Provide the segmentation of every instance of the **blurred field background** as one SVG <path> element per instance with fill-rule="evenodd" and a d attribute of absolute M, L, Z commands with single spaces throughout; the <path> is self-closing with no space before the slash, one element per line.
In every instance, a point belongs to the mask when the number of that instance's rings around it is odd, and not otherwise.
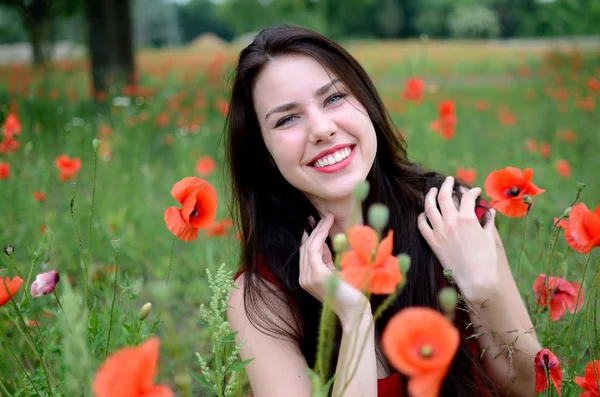
<path fill-rule="evenodd" d="M 13 256 L 0 254 L 0 277 L 57 270 L 61 278 L 55 294 L 24 302 L 20 294 L 29 293 L 27 284 L 17 297 L 23 321 L 18 319 L 15 306 L 0 307 L 0 324 L 6 336 L 0 345 L 0 394 L 13 396 L 50 395 L 45 385 L 52 384 L 54 395 L 89 395 L 93 373 L 108 353 L 157 334 L 162 341 L 158 381 L 169 384 L 179 396 L 220 394 L 196 381 L 201 369 L 195 351 L 214 366 L 214 324 L 199 315 L 200 304 L 208 305 L 216 293 L 209 285 L 206 269 L 214 275 L 223 262 L 230 271 L 237 270 L 236 256 L 239 242 L 228 211 L 228 182 L 224 174 L 222 133 L 228 100 L 228 81 L 238 53 L 259 29 L 274 23 L 290 22 L 314 28 L 338 40 L 361 62 L 376 83 L 415 161 L 444 173 L 474 178 L 471 183 L 481 187 L 489 172 L 509 166 L 534 169 L 534 183 L 547 191 L 537 197 L 528 218 L 512 219 L 499 216 L 498 224 L 514 270 L 520 261 L 518 284 L 537 324 L 543 324 L 540 341 L 558 355 L 567 374 L 582 374 L 583 368 L 600 349 L 596 319 L 600 268 L 593 257 L 584 283 L 590 315 L 578 315 L 571 332 L 571 313 L 559 322 L 550 322 L 534 301 L 531 285 L 541 272 L 580 281 L 586 256 L 571 252 L 561 237 L 549 262 L 548 255 L 552 223 L 574 201 L 579 181 L 586 184 L 579 199 L 593 209 L 600 203 L 600 109 L 600 1 L 470 0 L 261 0 L 188 0 L 86 1 L 0 0 L 0 123 L 14 113 L 22 126 L 17 145 L 2 147 L 0 162 L 10 166 L 0 177 L 0 246 L 15 246 Z M 162 220 L 166 208 L 177 204 L 169 192 L 175 182 L 192 174 L 207 179 L 220 192 L 217 222 L 192 243 L 175 241 Z M 58 305 L 70 283 L 78 295 L 80 319 L 87 329 L 80 337 L 89 351 L 78 359 L 64 354 L 72 340 L 64 326 L 65 314 Z M 458 121 L 455 136 L 446 140 L 430 128 L 440 102 L 454 100 Z M 60 154 L 81 158 L 82 167 L 71 181 L 60 181 L 55 162 Z M 420 77 L 426 84 L 424 99 L 418 103 L 402 98 L 407 78 Z M 566 378 L 562 395 L 579 395 L 578 386 Z M 146 301 L 153 305 L 148 318 L 139 322 L 139 310 Z M 240 374 L 233 395 L 243 395 L 244 381 Z M 88 270 L 89 298 L 85 309 L 85 266 Z M 42 352 L 50 376 L 46 374 L 35 349 Z M 97 149 L 91 144 L 94 137 L 102 141 Z M 574 343 L 582 338 L 589 342 L 588 347 Z M 116 304 L 111 301 L 116 284 Z"/>

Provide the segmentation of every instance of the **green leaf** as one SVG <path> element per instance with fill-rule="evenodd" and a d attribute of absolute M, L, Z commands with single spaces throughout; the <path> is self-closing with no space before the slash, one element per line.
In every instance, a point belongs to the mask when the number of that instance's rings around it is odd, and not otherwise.
<path fill-rule="evenodd" d="M 206 388 L 213 389 L 213 388 L 209 383 L 202 375 L 198 374 L 196 374 L 193 372 L 188 368 L 186 368 L 186 370 L 191 377 L 195 380 L 202 386 Z"/>
<path fill-rule="evenodd" d="M 242 371 L 245 367 L 248 364 L 253 360 L 255 359 L 253 358 L 246 360 L 232 364 L 229 368 L 229 372 L 233 372 Z"/>

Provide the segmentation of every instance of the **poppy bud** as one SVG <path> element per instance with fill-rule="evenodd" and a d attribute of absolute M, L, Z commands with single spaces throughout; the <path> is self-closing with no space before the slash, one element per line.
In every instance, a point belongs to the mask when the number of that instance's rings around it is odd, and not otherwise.
<path fill-rule="evenodd" d="M 345 252 L 348 246 L 348 240 L 345 234 L 343 233 L 339 233 L 334 237 L 333 241 L 333 245 L 334 251 L 337 253 Z"/>
<path fill-rule="evenodd" d="M 388 223 L 389 217 L 389 211 L 388 207 L 383 204 L 374 204 L 369 207 L 368 213 L 368 217 L 369 223 L 374 229 L 378 231 L 382 231 Z"/>
<path fill-rule="evenodd" d="M 96 138 L 94 140 L 93 138 L 92 144 L 95 152 L 96 151 L 99 149 L 101 142 L 101 140 Z"/>
<path fill-rule="evenodd" d="M 453 318 L 456 307 L 458 300 L 458 296 L 456 290 L 452 287 L 446 287 L 439 291 L 439 299 L 440 305 L 444 311 L 449 317 Z"/>
<path fill-rule="evenodd" d="M 400 270 L 402 275 L 404 275 L 408 272 L 410 268 L 411 260 L 410 256 L 406 254 L 399 254 L 397 257 Z"/>
<path fill-rule="evenodd" d="M 528 205 L 534 204 L 533 203 L 531 196 L 527 195 L 524 195 L 522 198 L 522 202 Z"/>
<path fill-rule="evenodd" d="M 578 182 L 577 189 L 578 192 L 580 192 L 586 187 L 585 183 L 581 182 Z"/>
<path fill-rule="evenodd" d="M 15 248 L 16 247 L 12 245 L 8 245 L 4 247 L 4 251 L 7 256 L 11 257 L 14 252 Z"/>
<path fill-rule="evenodd" d="M 148 302 L 144 304 L 140 310 L 139 315 L 140 321 L 142 321 L 146 319 L 149 314 L 152 307 L 152 306 L 151 302 Z"/>
<path fill-rule="evenodd" d="M 569 216 L 571 212 L 572 208 L 573 207 L 569 207 L 565 209 L 562 216 L 563 217 L 565 218 Z"/>
<path fill-rule="evenodd" d="M 368 181 L 364 181 L 364 182 L 359 183 L 354 186 L 353 193 L 355 199 L 361 202 L 365 200 L 367 198 L 369 191 L 370 187 Z"/>
<path fill-rule="evenodd" d="M 111 240 L 111 244 L 114 250 L 117 251 L 119 250 L 120 246 L 120 239 L 118 238 L 116 238 Z"/>
<path fill-rule="evenodd" d="M 35 280 L 31 286 L 31 295 L 35 298 L 40 296 L 49 294 L 53 292 L 56 286 L 59 281 L 59 274 L 55 270 L 51 270 L 51 271 L 43 273 L 38 274 Z"/>

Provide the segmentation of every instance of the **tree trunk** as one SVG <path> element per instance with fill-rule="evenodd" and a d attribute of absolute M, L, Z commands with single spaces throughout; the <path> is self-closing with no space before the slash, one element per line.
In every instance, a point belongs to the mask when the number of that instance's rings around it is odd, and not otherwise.
<path fill-rule="evenodd" d="M 95 93 L 106 92 L 109 85 L 115 83 L 119 85 L 132 83 L 135 69 L 134 63 L 132 25 L 129 0 L 85 0 L 85 11 L 88 27 L 88 39 L 91 62 L 91 77 Z"/>
<path fill-rule="evenodd" d="M 29 26 L 28 28 L 32 49 L 33 61 L 34 67 L 44 67 L 46 62 L 46 58 L 44 52 L 44 42 L 45 40 L 43 27 L 40 23 L 39 25 Z"/>

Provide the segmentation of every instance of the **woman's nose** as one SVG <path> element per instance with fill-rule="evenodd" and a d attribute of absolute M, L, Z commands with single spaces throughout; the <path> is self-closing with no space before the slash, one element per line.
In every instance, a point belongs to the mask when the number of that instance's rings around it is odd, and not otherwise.
<path fill-rule="evenodd" d="M 317 143 L 328 140 L 336 134 L 337 128 L 336 123 L 332 119 L 322 112 L 316 111 L 310 115 L 309 128 L 309 134 L 310 138 L 313 143 Z"/>

